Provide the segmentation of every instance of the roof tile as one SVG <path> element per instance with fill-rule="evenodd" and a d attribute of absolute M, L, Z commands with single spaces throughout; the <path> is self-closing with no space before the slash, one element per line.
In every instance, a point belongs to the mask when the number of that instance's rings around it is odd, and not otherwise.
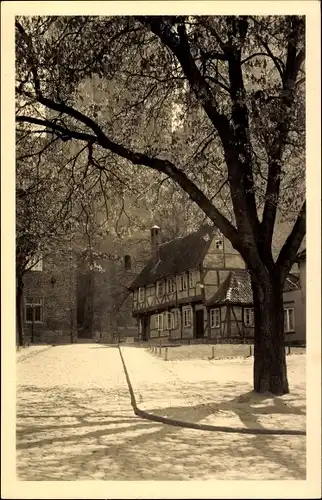
<path fill-rule="evenodd" d="M 158 251 L 158 256 L 151 258 L 138 276 L 131 285 L 130 288 L 132 290 L 140 286 L 144 286 L 148 284 L 171 275 L 176 275 L 192 269 L 197 269 L 202 262 L 210 245 L 216 230 L 215 226 L 203 225 L 199 230 L 184 237 L 177 238 L 160 245 Z"/>
<path fill-rule="evenodd" d="M 246 270 L 235 270 L 230 272 L 228 276 L 215 293 L 206 301 L 206 305 L 209 306 L 217 304 L 228 304 L 226 303 L 234 304 L 249 305 L 253 303 L 253 297 L 250 276 L 249 272 Z M 294 291 L 300 288 L 298 277 L 290 274 L 285 281 L 284 292 Z"/>

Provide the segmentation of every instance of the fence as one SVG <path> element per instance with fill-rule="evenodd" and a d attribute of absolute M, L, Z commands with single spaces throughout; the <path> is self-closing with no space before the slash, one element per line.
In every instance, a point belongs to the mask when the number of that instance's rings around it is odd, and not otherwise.
<path fill-rule="evenodd" d="M 158 343 L 154 342 L 149 342 L 147 346 L 150 353 L 165 361 L 172 360 L 195 359 L 205 359 L 212 360 L 216 359 L 233 358 L 241 357 L 248 358 L 254 355 L 254 345 L 250 343 L 225 342 L 211 343 L 176 344 L 160 340 Z M 293 346 L 285 346 L 286 355 L 297 353 L 302 353 L 300 348 Z"/>

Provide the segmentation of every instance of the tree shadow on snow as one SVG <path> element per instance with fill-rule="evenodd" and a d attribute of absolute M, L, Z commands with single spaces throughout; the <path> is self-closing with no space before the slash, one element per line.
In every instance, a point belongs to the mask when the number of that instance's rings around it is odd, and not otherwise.
<path fill-rule="evenodd" d="M 202 479 L 227 477 L 227 469 L 230 475 L 229 479 L 249 479 L 262 473 L 261 479 L 274 479 L 274 470 L 284 470 L 295 479 L 304 479 L 305 475 L 305 443 L 303 437 L 293 436 L 273 436 L 229 434 L 181 428 L 145 420 L 135 416 L 129 407 L 120 412 L 113 405 L 118 396 L 128 401 L 127 390 L 119 394 L 104 390 L 90 391 L 58 387 L 40 389 L 30 387 L 28 400 L 20 400 L 18 409 L 17 450 L 18 454 L 17 467 L 20 480 L 68 480 L 96 478 L 95 474 L 100 473 L 100 480 L 177 480 Z M 275 398 L 268 404 L 264 403 L 267 397 L 249 392 L 230 400 L 217 403 L 202 403 L 192 406 L 180 406 L 146 410 L 153 414 L 197 423 L 217 412 L 233 410 L 245 425 L 252 428 L 261 426 L 258 417 L 263 414 L 290 413 L 301 415 L 306 414 L 303 407 L 285 409 L 281 398 Z M 98 408 L 101 404 L 111 405 L 112 410 L 93 411 L 91 406 Z M 297 460 L 294 454 L 297 450 L 301 459 Z M 73 422 L 66 422 L 65 418 L 74 418 Z M 33 390 L 35 394 L 35 401 L 30 397 Z"/>

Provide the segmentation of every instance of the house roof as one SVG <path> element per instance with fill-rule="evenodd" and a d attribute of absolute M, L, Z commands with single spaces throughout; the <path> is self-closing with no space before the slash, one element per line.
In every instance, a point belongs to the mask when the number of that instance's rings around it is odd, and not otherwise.
<path fill-rule="evenodd" d="M 296 260 L 298 261 L 307 259 L 306 258 L 306 248 L 304 248 L 304 249 L 300 251 L 297 255 L 297 259 Z"/>
<path fill-rule="evenodd" d="M 129 287 L 130 291 L 140 286 L 144 286 L 171 275 L 179 274 L 189 270 L 198 268 L 205 256 L 216 230 L 215 226 L 203 225 L 199 230 L 184 237 L 177 238 L 162 244 L 158 248 L 157 256 L 151 258 L 141 272 Z"/>
<path fill-rule="evenodd" d="M 300 287 L 300 279 L 298 275 L 294 273 L 290 273 L 287 278 L 285 282 L 283 291 L 286 292 L 294 291 L 299 289 Z"/>
<path fill-rule="evenodd" d="M 209 306 L 217 304 L 236 304 L 249 305 L 253 303 L 253 297 L 251 285 L 250 275 L 247 270 L 233 270 L 235 271 L 230 271 L 228 276 L 215 293 L 206 301 L 206 305 Z M 299 279 L 295 276 L 290 274 L 285 281 L 284 292 L 299 290 Z"/>

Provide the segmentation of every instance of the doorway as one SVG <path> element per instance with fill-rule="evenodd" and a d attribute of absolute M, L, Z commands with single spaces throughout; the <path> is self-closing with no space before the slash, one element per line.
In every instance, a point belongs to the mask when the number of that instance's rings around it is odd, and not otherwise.
<path fill-rule="evenodd" d="M 142 339 L 143 341 L 147 341 L 148 340 L 150 335 L 149 334 L 149 317 L 144 316 L 146 317 L 141 318 L 142 332 Z"/>
<path fill-rule="evenodd" d="M 204 336 L 204 312 L 202 308 L 201 310 L 197 310 L 195 313 L 195 338 L 203 338 Z"/>

